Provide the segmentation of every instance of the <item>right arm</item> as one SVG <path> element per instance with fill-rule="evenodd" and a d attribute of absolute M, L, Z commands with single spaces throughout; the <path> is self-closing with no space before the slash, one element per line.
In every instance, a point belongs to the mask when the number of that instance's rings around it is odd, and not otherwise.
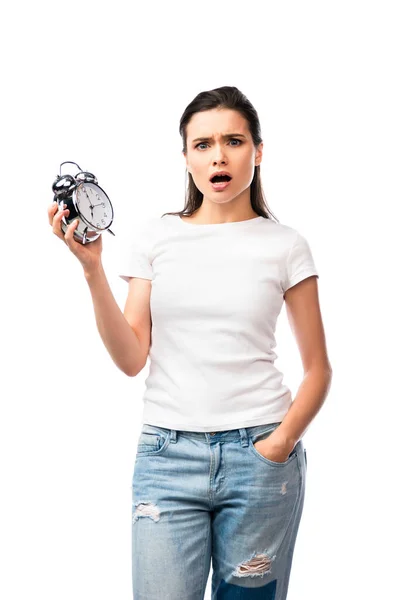
<path fill-rule="evenodd" d="M 131 377 L 136 376 L 144 367 L 147 361 L 150 342 L 150 332 L 151 324 L 149 304 L 151 281 L 137 278 L 130 279 L 128 296 L 124 312 L 122 313 L 113 295 L 107 280 L 102 264 L 95 269 L 84 273 L 91 293 L 95 314 L 97 328 L 104 344 L 115 364 L 127 375 Z"/>
<path fill-rule="evenodd" d="M 136 376 L 146 365 L 151 339 L 151 326 L 150 303 L 151 280 L 135 277 L 129 278 L 129 291 L 124 313 L 122 313 L 111 291 L 101 262 L 102 244 L 102 238 L 101 234 L 94 242 L 84 245 L 74 240 L 74 231 L 78 223 L 77 218 L 69 224 L 64 235 L 61 226 L 61 219 L 69 214 L 69 210 L 62 210 L 62 206 L 58 207 L 56 200 L 47 208 L 48 218 L 54 234 L 64 242 L 81 263 L 92 297 L 97 327 L 104 344 L 115 364 L 127 375 L 131 377 Z"/>

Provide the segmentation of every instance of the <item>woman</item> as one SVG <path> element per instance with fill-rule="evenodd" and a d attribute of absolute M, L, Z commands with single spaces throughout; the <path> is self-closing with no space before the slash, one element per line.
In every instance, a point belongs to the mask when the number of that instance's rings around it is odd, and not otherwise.
<path fill-rule="evenodd" d="M 129 376 L 138 375 L 150 357 L 141 430 L 133 475 L 132 534 L 132 571 L 134 600 L 146 600 L 157 597 L 185 600 L 203 600 L 212 559 L 212 599 L 243 598 L 286 599 L 293 553 L 304 502 L 306 467 L 305 450 L 301 439 L 328 394 L 332 370 L 328 359 L 318 297 L 317 273 L 308 242 L 299 232 L 272 219 L 263 197 L 260 174 L 263 147 L 257 111 L 237 88 L 227 86 L 198 94 L 185 110 L 179 126 L 190 184 L 184 210 L 149 219 L 132 235 L 122 261 L 120 276 L 130 284 L 123 315 L 111 292 L 101 264 L 101 238 L 85 247 L 75 242 L 72 223 L 64 237 L 60 228 L 60 216 L 48 209 L 54 233 L 63 239 L 81 262 L 92 294 L 99 332 L 115 364 Z M 284 300 L 304 367 L 304 379 L 294 400 L 274 364 L 275 325 Z"/>

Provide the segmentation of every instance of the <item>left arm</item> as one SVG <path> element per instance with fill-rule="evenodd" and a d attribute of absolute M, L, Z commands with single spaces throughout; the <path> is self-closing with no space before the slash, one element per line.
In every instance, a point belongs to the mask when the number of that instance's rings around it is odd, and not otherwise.
<path fill-rule="evenodd" d="M 328 357 L 325 337 L 318 297 L 317 277 L 310 276 L 287 290 L 285 296 L 286 305 L 289 323 L 296 339 L 299 349 L 303 366 L 304 377 L 290 408 L 279 426 L 264 440 L 257 441 L 257 448 L 269 458 L 277 462 L 285 461 L 296 444 L 303 435 L 323 404 L 330 387 L 332 376 L 332 370 Z"/>

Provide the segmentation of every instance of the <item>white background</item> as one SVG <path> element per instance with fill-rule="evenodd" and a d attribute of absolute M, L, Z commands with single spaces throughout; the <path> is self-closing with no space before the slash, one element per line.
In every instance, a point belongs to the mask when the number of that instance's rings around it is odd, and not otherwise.
<path fill-rule="evenodd" d="M 128 378 L 114 365 L 98 334 L 90 293 L 79 261 L 52 232 L 46 213 L 52 198 L 51 186 L 63 161 L 71 160 L 95 174 L 115 206 L 114 236 L 103 234 L 103 262 L 109 283 L 122 311 L 129 285 L 118 277 L 118 245 L 126 224 L 184 208 L 185 168 L 178 122 L 186 106 L 199 92 L 226 85 L 235 85 L 251 100 L 260 117 L 264 146 L 261 174 L 268 204 L 281 223 L 294 227 L 308 238 L 320 277 L 318 285 L 333 379 L 329 396 L 303 439 L 309 460 L 306 498 L 293 561 L 288 600 L 317 600 L 394 598 L 398 584 L 398 417 L 398 218 L 400 138 L 399 27 L 396 2 L 209 2 L 97 3 L 84 0 L 53 3 L 42 1 L 15 3 L 2 10 L 0 35 L 3 90 L 1 96 L 2 207 L 1 266 L 1 473 L 0 596 L 7 600 L 38 598 L 45 600 L 131 600 L 131 484 L 147 368 L 136 378 Z M 300 357 L 283 308 L 277 326 L 277 363 L 294 395 L 302 378 Z M 205 598 L 210 599 L 210 578 Z"/>

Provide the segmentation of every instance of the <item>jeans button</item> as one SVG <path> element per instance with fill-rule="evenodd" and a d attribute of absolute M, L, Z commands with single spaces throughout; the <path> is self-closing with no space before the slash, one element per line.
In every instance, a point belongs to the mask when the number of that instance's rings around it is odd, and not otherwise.
<path fill-rule="evenodd" d="M 211 436 L 215 435 L 216 432 L 211 432 L 210 434 Z"/>

